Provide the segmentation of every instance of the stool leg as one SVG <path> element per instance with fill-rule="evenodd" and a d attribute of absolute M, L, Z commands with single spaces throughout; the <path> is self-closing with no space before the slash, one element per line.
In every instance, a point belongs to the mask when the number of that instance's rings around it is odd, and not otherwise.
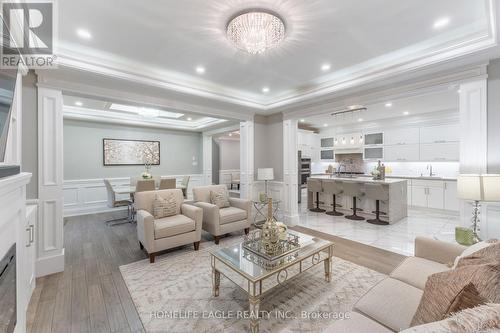
<path fill-rule="evenodd" d="M 376 209 L 375 214 L 376 212 L 376 218 L 374 219 L 367 220 L 368 223 L 378 225 L 388 225 L 389 223 L 385 221 L 380 220 L 380 213 L 381 215 L 380 208 L 380 201 L 378 200 L 376 200 Z"/>
<path fill-rule="evenodd" d="M 317 212 L 322 213 L 326 211 L 326 210 L 319 208 L 319 192 L 316 192 L 316 207 L 311 209 L 310 210 L 310 211 L 315 212 Z"/>
<path fill-rule="evenodd" d="M 327 215 L 334 216 L 341 216 L 345 215 L 341 213 L 336 211 L 336 195 L 333 195 L 333 210 L 330 212 L 326 212 Z"/>
<path fill-rule="evenodd" d="M 361 221 L 361 220 L 365 220 L 365 218 L 357 215 L 357 197 L 353 197 L 353 214 L 345 217 L 347 219 Z"/>

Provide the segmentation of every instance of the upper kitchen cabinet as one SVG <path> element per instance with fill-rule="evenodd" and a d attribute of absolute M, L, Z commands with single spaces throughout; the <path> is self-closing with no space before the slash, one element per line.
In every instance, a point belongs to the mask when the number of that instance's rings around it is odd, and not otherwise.
<path fill-rule="evenodd" d="M 385 146 L 385 153 L 384 160 L 391 162 L 406 162 L 419 161 L 420 157 L 419 144 L 403 144 L 397 145 Z"/>
<path fill-rule="evenodd" d="M 335 136 L 334 141 L 334 147 L 338 149 L 344 149 L 361 148 L 363 144 L 363 135 L 360 133 L 346 133 L 348 134 L 343 134 Z"/>
<path fill-rule="evenodd" d="M 318 161 L 320 157 L 319 156 L 320 148 L 319 135 L 315 133 L 308 131 L 298 131 L 298 148 L 302 153 L 302 157 L 307 158 L 311 158 L 312 161 Z"/>
<path fill-rule="evenodd" d="M 459 161 L 460 154 L 459 153 L 459 142 L 452 142 L 448 143 L 420 144 L 420 161 L 435 161 L 437 162 L 442 161 Z"/>
<path fill-rule="evenodd" d="M 405 128 L 403 129 L 396 129 L 386 130 L 384 133 L 384 145 L 411 145 L 420 143 L 419 139 L 420 133 L 419 128 Z"/>
<path fill-rule="evenodd" d="M 459 124 L 452 124 L 450 125 L 444 125 L 425 127 L 420 128 L 420 143 L 437 143 L 458 142 L 460 141 Z"/>
<path fill-rule="evenodd" d="M 320 145 L 321 143 L 321 148 L 330 148 L 334 147 L 334 139 L 333 137 L 330 137 L 326 138 L 321 138 L 321 140 Z"/>
<path fill-rule="evenodd" d="M 384 133 L 368 133 L 364 134 L 364 145 L 379 145 L 384 144 Z"/>

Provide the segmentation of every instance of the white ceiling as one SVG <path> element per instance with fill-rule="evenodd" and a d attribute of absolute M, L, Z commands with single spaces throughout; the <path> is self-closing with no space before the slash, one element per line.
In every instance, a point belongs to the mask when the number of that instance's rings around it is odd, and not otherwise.
<path fill-rule="evenodd" d="M 320 115 L 312 117 L 306 117 L 301 119 L 302 124 L 317 128 L 321 130 L 334 127 L 356 124 L 360 125 L 375 121 L 391 120 L 431 113 L 443 113 L 458 112 L 459 104 L 459 95 L 456 87 L 452 86 L 448 89 L 430 94 L 415 96 L 403 99 L 386 101 L 378 104 L 366 105 L 367 111 L 349 113 L 337 116 L 332 116 L 333 111 Z"/>
<path fill-rule="evenodd" d="M 338 0 L 281 0 L 269 1 L 219 0 L 186 0 L 180 1 L 126 0 L 116 1 L 86 0 L 84 5 L 78 0 L 59 1 L 60 58 L 80 60 L 109 68 L 156 77 L 190 93 L 217 98 L 229 98 L 249 105 L 266 107 L 292 99 L 297 96 L 311 94 L 333 82 L 340 82 L 358 73 L 404 62 L 409 59 L 477 40 L 492 33 L 490 0 L 436 0 L 432 1 L 410 0 L 372 0 L 368 1 Z M 224 32 L 227 19 L 243 8 L 268 8 L 280 14 L 286 22 L 288 36 L 280 46 L 261 55 L 250 55 L 236 49 L 226 38 Z M 444 17 L 451 19 L 449 25 L 441 29 L 433 28 L 434 21 Z M 93 37 L 87 40 L 79 38 L 76 32 L 80 28 L 87 29 Z M 323 63 L 331 63 L 331 71 L 324 73 L 320 68 Z M 203 75 L 196 74 L 195 67 L 202 65 L 206 70 Z M 260 90 L 266 85 L 271 90 L 266 94 Z"/>
<path fill-rule="evenodd" d="M 109 109 L 114 102 L 69 95 L 63 95 L 64 113 L 65 118 L 91 121 L 115 123 L 129 125 L 155 127 L 199 131 L 203 131 L 218 126 L 222 124 L 227 125 L 228 119 L 222 118 L 209 117 L 191 113 L 182 113 L 182 117 L 174 118 L 163 115 L 163 111 L 173 112 L 171 110 L 160 108 L 153 108 L 159 111 L 159 116 L 152 117 L 143 115 L 139 112 Z M 116 103 L 123 105 L 141 108 L 143 105 L 135 105 L 127 103 Z"/>

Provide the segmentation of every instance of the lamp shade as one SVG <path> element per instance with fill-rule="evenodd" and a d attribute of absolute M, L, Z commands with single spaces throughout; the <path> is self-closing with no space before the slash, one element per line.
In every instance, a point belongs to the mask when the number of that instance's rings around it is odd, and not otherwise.
<path fill-rule="evenodd" d="M 259 168 L 258 170 L 258 174 L 257 176 L 258 180 L 272 180 L 274 179 L 274 175 L 273 168 Z"/>
<path fill-rule="evenodd" d="M 458 176 L 457 190 L 459 199 L 468 200 L 478 201 L 482 201 L 483 199 L 482 176 L 475 174 L 462 174 Z"/>
<path fill-rule="evenodd" d="M 500 202 L 500 174 L 484 174 L 486 175 L 482 175 L 483 189 L 483 200 L 489 202 Z"/>

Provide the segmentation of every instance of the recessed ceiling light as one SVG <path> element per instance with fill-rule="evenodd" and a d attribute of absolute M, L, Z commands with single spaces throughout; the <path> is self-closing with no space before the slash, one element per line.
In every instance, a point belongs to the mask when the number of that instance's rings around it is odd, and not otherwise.
<path fill-rule="evenodd" d="M 300 119 L 300 122 L 305 122 L 305 119 Z"/>
<path fill-rule="evenodd" d="M 444 17 L 439 19 L 434 22 L 433 26 L 435 29 L 439 29 L 444 27 L 448 25 L 450 22 L 450 18 L 448 17 Z"/>
<path fill-rule="evenodd" d="M 88 40 L 92 38 L 92 34 L 87 30 L 82 28 L 80 28 L 76 30 L 77 35 L 81 38 L 84 39 Z"/>
<path fill-rule="evenodd" d="M 363 120 L 363 118 L 358 118 L 358 122 L 362 122 Z"/>
<path fill-rule="evenodd" d="M 79 107 L 83 106 L 83 103 L 81 101 L 77 101 L 73 104 L 75 104 L 75 106 L 79 106 Z"/>
<path fill-rule="evenodd" d="M 263 87 L 262 90 L 263 93 L 268 93 L 270 91 L 269 87 Z"/>
<path fill-rule="evenodd" d="M 229 133 L 229 137 L 232 137 L 232 133 Z"/>
<path fill-rule="evenodd" d="M 327 63 L 326 63 L 321 66 L 321 70 L 327 72 L 325 71 L 329 71 L 331 69 L 331 65 Z"/>
<path fill-rule="evenodd" d="M 387 107 L 392 107 L 393 106 L 392 102 L 388 102 L 384 105 Z"/>
<path fill-rule="evenodd" d="M 196 68 L 196 72 L 199 74 L 204 74 L 205 72 L 205 68 L 202 66 L 197 66 Z"/>
<path fill-rule="evenodd" d="M 323 124 L 324 127 L 328 127 L 328 124 L 324 123 L 326 124 Z"/>
<path fill-rule="evenodd" d="M 193 119 L 190 117 L 188 117 L 187 120 L 190 121 Z"/>
<path fill-rule="evenodd" d="M 408 111 L 404 111 L 403 113 L 404 115 L 408 115 L 411 113 Z"/>

